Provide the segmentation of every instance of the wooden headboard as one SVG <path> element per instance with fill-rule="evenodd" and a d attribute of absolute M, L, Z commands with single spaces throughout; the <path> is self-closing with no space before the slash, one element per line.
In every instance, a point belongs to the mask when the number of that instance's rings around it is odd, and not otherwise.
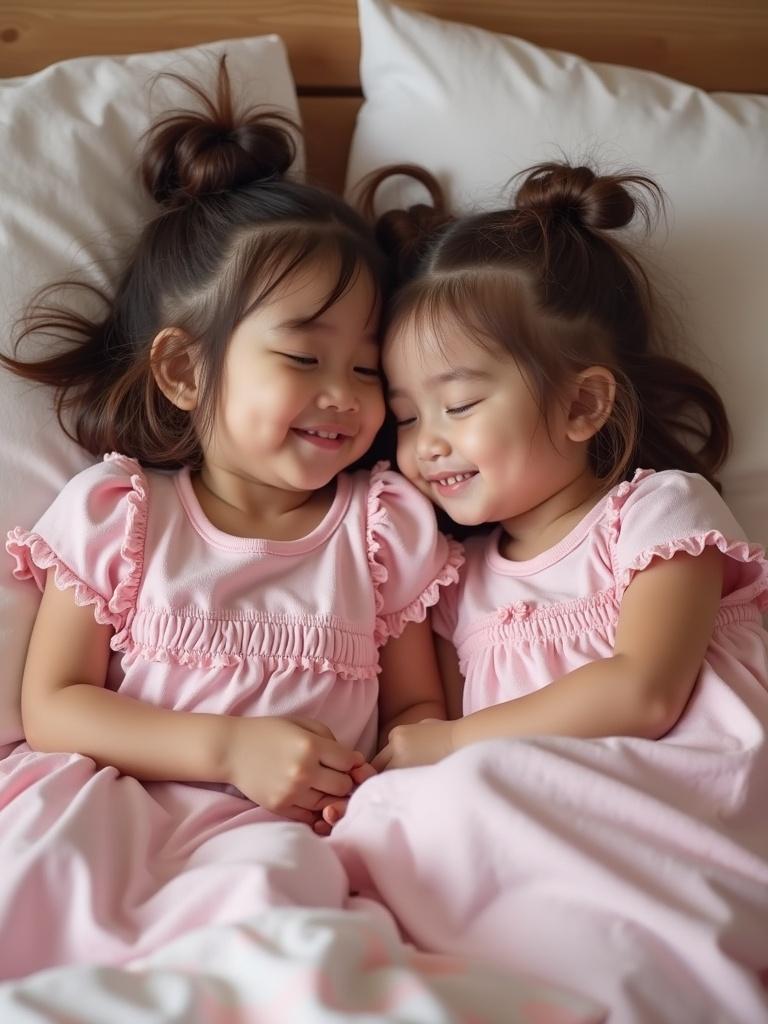
<path fill-rule="evenodd" d="M 338 189 L 342 187 L 350 137 L 361 98 L 358 70 L 359 40 L 355 0 L 107 0 L 0 0 L 0 77 L 27 74 L 60 59 L 89 54 L 167 49 L 219 39 L 275 32 L 285 40 L 298 89 L 305 128 L 310 175 Z M 522 37 L 543 46 L 574 52 L 590 59 L 650 69 L 708 89 L 768 93 L 768 2 L 764 0 L 543 0 L 399 0 L 404 7 Z"/>

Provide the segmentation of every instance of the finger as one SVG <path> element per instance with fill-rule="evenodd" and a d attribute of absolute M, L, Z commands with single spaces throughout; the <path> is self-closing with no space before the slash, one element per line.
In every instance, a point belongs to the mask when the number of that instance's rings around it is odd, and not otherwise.
<path fill-rule="evenodd" d="M 348 772 L 339 772 L 326 768 L 320 765 L 313 772 L 310 781 L 312 788 L 317 790 L 334 798 L 346 797 L 356 785 Z"/>
<path fill-rule="evenodd" d="M 294 804 L 286 808 L 273 812 L 292 820 L 307 824 L 312 825 L 317 818 L 317 813 Z"/>
<path fill-rule="evenodd" d="M 373 758 L 371 765 L 377 773 L 385 770 L 392 759 L 392 753 L 389 743 Z"/>
<path fill-rule="evenodd" d="M 338 796 L 325 793 L 313 788 L 309 788 L 306 792 L 295 799 L 296 806 L 319 813 L 327 806 L 334 803 L 338 800 Z"/>
<path fill-rule="evenodd" d="M 326 741 L 319 748 L 319 762 L 328 768 L 341 772 L 347 773 L 365 762 L 365 756 L 359 751 L 353 750 L 335 741 Z"/>
<path fill-rule="evenodd" d="M 336 824 L 343 817 L 346 812 L 348 801 L 338 801 L 325 807 L 323 811 L 323 820 L 331 826 Z"/>
<path fill-rule="evenodd" d="M 328 822 L 321 818 L 313 823 L 313 829 L 316 834 L 323 837 L 327 837 L 331 834 L 332 826 Z"/>
<path fill-rule="evenodd" d="M 352 770 L 350 774 L 355 784 L 359 786 L 368 779 L 376 775 L 377 772 L 372 765 L 366 762 L 362 765 Z"/>

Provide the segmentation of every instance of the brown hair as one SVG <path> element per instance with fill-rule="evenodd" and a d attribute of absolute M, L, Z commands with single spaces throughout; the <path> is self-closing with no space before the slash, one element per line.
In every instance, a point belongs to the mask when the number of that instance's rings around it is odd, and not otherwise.
<path fill-rule="evenodd" d="M 144 228 L 112 296 L 84 282 L 61 282 L 42 289 L 21 321 L 13 356 L 25 339 L 37 334 L 71 342 L 65 350 L 33 362 L 0 355 L 0 361 L 16 375 L 54 387 L 58 418 L 67 433 L 94 455 L 117 450 L 158 468 L 198 467 L 203 459 L 199 438 L 210 425 L 216 410 L 225 352 L 234 328 L 290 274 L 308 261 L 329 260 L 339 265 L 336 283 L 314 316 L 319 316 L 342 296 L 360 272 L 370 273 L 378 298 L 386 291 L 389 270 L 368 224 L 347 204 L 329 191 L 285 177 L 296 156 L 292 121 L 277 112 L 249 110 L 236 115 L 224 56 L 220 59 L 214 99 L 189 80 L 174 74 L 202 103 L 204 111 L 178 110 L 155 122 L 146 134 L 140 173 L 145 187 L 162 209 Z M 200 407 L 192 414 L 179 410 L 161 393 L 152 371 L 152 341 L 164 327 L 176 327 L 199 349 L 202 391 Z M 54 292 L 69 285 L 95 294 L 106 308 L 103 316 L 93 318 L 53 303 Z"/>
<path fill-rule="evenodd" d="M 414 177 L 428 189 L 433 203 L 387 212 L 376 221 L 377 237 L 393 263 L 398 284 L 386 318 L 388 331 L 405 321 L 428 324 L 437 339 L 448 321 L 484 346 L 499 347 L 510 354 L 527 375 L 545 414 L 548 402 L 574 374 L 594 364 L 610 368 L 618 383 L 613 414 L 590 443 L 589 454 L 595 474 L 609 486 L 641 467 L 659 470 L 673 468 L 700 473 L 712 482 L 730 447 L 730 428 L 722 401 L 712 385 L 698 372 L 663 351 L 660 300 L 636 254 L 611 234 L 640 214 L 649 228 L 654 212 L 664 211 L 662 194 L 653 181 L 643 175 L 598 175 L 589 167 L 547 162 L 526 170 L 514 207 L 455 218 L 447 209 L 440 185 L 425 169 L 408 164 L 384 168 L 365 180 L 362 195 L 363 212 L 372 220 L 374 192 L 385 179 L 398 173 Z"/>

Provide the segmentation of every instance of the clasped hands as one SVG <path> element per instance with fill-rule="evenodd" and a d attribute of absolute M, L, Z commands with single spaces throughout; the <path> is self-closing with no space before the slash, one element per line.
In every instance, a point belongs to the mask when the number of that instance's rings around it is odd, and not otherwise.
<path fill-rule="evenodd" d="M 364 763 L 350 773 L 355 788 L 377 773 L 396 768 L 414 767 L 435 763 L 454 751 L 453 732 L 454 722 L 435 719 L 425 719 L 417 723 L 397 725 L 389 733 L 387 742 L 369 764 Z M 344 815 L 349 800 L 348 796 L 343 799 L 333 799 L 326 803 L 317 819 L 313 824 L 314 830 L 321 835 L 328 835 L 333 827 Z"/>
<path fill-rule="evenodd" d="M 375 774 L 389 769 L 434 763 L 452 752 L 452 722 L 426 718 L 419 723 L 398 725 L 390 730 L 387 742 L 369 764 L 363 754 L 340 743 L 326 725 L 313 719 L 291 716 L 287 717 L 229 718 L 224 755 L 223 780 L 237 787 L 244 796 L 275 814 L 308 824 L 322 835 L 327 835 L 344 814 L 352 791 Z"/>

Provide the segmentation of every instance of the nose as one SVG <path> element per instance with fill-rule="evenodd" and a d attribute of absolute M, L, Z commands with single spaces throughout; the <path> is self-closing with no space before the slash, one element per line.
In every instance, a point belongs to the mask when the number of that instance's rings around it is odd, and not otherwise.
<path fill-rule="evenodd" d="M 334 410 L 340 412 L 354 412 L 360 409 L 360 400 L 353 381 L 339 377 L 335 377 L 326 381 L 318 397 L 318 405 L 321 410 Z"/>
<path fill-rule="evenodd" d="M 450 446 L 445 438 L 438 432 L 431 428 L 426 424 L 422 423 L 419 428 L 416 444 L 416 454 L 420 461 L 428 462 L 450 454 Z"/>

